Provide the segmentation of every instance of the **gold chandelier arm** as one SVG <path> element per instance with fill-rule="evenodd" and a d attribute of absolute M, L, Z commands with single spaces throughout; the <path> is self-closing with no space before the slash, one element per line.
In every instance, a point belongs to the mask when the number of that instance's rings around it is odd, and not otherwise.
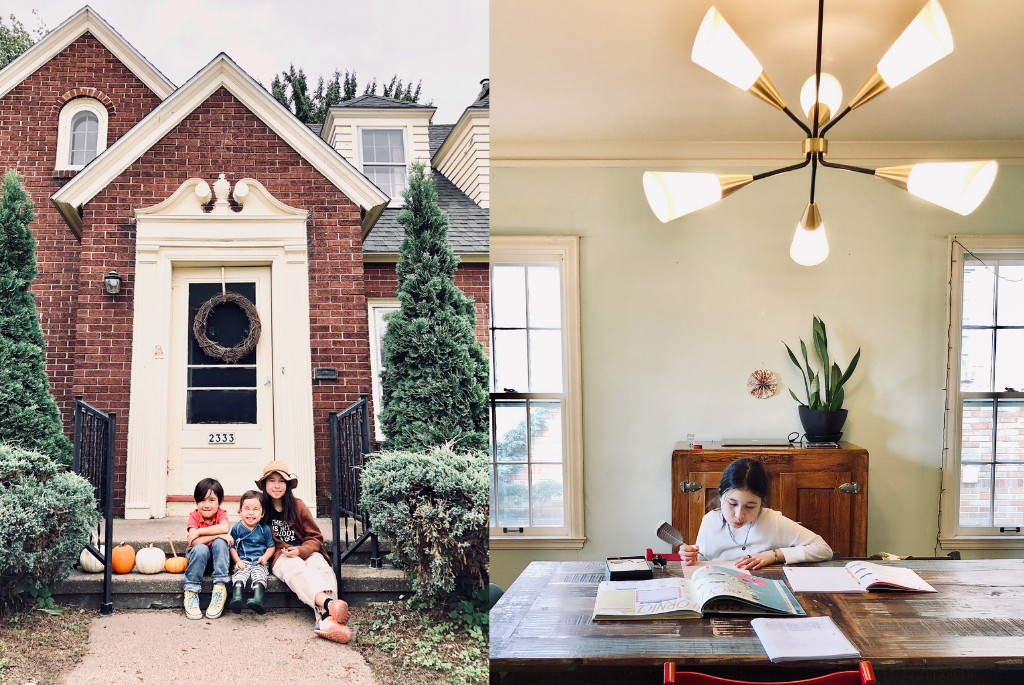
<path fill-rule="evenodd" d="M 908 183 L 909 177 L 914 165 L 901 165 L 899 166 L 885 167 L 874 170 L 874 176 L 903 190 L 908 190 Z"/>
<path fill-rule="evenodd" d="M 772 106 L 782 111 L 786 110 L 786 104 L 778 90 L 767 76 L 766 72 L 762 71 L 755 82 L 749 87 L 748 92 L 758 97 Z"/>
<path fill-rule="evenodd" d="M 889 89 L 890 87 L 884 80 L 876 67 L 868 78 L 851 100 L 848 106 L 851 110 L 859 107 Z"/>

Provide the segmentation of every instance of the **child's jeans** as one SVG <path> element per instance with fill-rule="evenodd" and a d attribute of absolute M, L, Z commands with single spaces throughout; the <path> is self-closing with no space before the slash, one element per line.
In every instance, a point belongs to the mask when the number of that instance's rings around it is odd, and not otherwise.
<path fill-rule="evenodd" d="M 230 552 L 227 542 L 222 538 L 218 538 L 213 541 L 212 546 L 204 544 L 195 545 L 186 549 L 186 555 L 188 566 L 185 573 L 184 590 L 197 592 L 201 590 L 203 575 L 212 562 L 212 579 L 214 584 L 227 584 L 229 580 Z"/>

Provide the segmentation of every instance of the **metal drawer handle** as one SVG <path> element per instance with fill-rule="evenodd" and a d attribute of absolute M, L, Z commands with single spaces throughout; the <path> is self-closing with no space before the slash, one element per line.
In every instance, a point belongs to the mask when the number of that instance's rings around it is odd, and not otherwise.
<path fill-rule="evenodd" d="M 690 481 L 684 481 L 679 484 L 680 489 L 684 492 L 696 492 L 702 489 L 702 485 L 698 483 Z"/>
<path fill-rule="evenodd" d="M 861 485 L 857 481 L 852 483 L 846 483 L 842 484 L 837 488 L 842 492 L 852 494 L 859 494 L 861 490 Z"/>

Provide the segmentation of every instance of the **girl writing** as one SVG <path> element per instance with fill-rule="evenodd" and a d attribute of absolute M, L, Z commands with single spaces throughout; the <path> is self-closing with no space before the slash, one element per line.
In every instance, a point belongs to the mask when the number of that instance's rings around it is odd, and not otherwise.
<path fill-rule="evenodd" d="M 736 568 L 752 570 L 776 563 L 796 563 L 828 560 L 832 558 L 832 550 L 820 536 L 765 505 L 767 499 L 769 482 L 763 465 L 758 459 L 740 458 L 730 463 L 722 474 L 719 487 L 720 508 L 710 511 L 703 517 L 695 544 L 682 546 L 681 552 L 685 565 L 692 565 L 697 561 L 736 561 Z"/>
<path fill-rule="evenodd" d="M 296 477 L 289 472 L 285 462 L 272 461 L 265 464 L 262 477 L 255 482 L 263 493 L 263 522 L 270 526 L 276 547 L 271 562 L 272 572 L 294 592 L 302 602 L 313 608 L 316 620 L 314 631 L 318 636 L 340 643 L 348 643 L 353 635 L 346 625 L 351 613 L 346 602 L 337 598 L 337 582 L 323 543 L 323 537 L 307 506 L 292 494 L 298 483 Z"/>

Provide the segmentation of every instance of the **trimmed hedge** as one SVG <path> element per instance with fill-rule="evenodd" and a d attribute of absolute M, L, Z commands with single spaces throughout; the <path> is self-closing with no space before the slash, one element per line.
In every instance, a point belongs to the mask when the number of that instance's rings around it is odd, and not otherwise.
<path fill-rule="evenodd" d="M 448 444 L 423 452 L 392 451 L 371 455 L 362 473 L 362 506 L 368 511 L 372 528 L 378 535 L 392 542 L 393 550 L 390 559 L 410 575 L 414 589 L 421 598 L 445 599 L 464 584 L 485 587 L 488 581 L 488 521 L 489 487 L 487 454 L 481 452 L 455 453 Z"/>
<path fill-rule="evenodd" d="M 98 518 L 92 486 L 84 478 L 69 472 L 45 455 L 9 445 L 0 445 L 0 551 L 0 612 L 12 607 L 15 600 L 15 590 L 25 582 L 47 588 L 69 575 Z"/>

